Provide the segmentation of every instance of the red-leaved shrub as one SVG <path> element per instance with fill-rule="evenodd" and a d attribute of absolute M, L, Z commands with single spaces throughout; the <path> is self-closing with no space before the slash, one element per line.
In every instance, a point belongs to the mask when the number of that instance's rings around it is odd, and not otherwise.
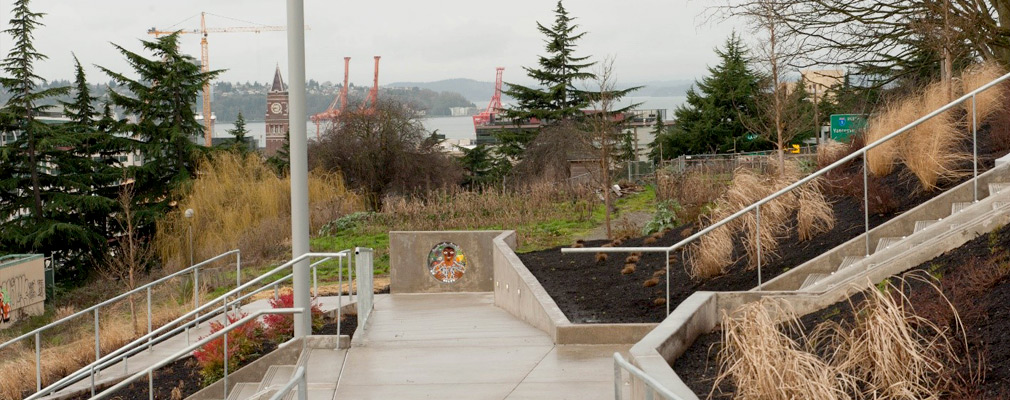
<path fill-rule="evenodd" d="M 278 343 L 286 341 L 293 336 L 293 314 L 268 314 L 263 319 L 266 326 L 266 336 L 271 339 L 277 341 Z M 272 308 L 294 308 L 293 291 L 285 291 L 276 298 L 269 301 Z M 321 329 L 324 324 L 324 314 L 317 302 L 313 301 L 311 304 L 312 324 L 313 330 Z"/>
<path fill-rule="evenodd" d="M 250 321 L 234 329 L 226 334 L 228 341 L 228 365 L 229 371 L 236 371 L 243 361 L 256 354 L 260 347 L 263 337 L 263 330 L 261 324 L 255 321 Z M 208 385 L 223 377 L 224 365 L 224 336 L 211 341 L 194 351 L 193 355 L 201 367 L 200 373 L 203 378 L 204 385 Z M 211 324 L 211 334 L 215 333 L 224 329 L 225 325 L 215 320 Z M 246 316 L 245 312 L 234 315 L 226 315 L 230 325 Z"/>

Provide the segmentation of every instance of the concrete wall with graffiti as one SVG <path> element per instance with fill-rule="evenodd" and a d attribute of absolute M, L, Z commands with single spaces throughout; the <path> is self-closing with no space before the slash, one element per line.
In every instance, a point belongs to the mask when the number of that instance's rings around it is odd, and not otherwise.
<path fill-rule="evenodd" d="M 45 277 L 45 259 L 39 255 L 19 255 L 0 258 L 0 329 L 6 328 L 18 321 L 29 316 L 38 315 L 44 313 L 44 304 L 46 296 Z"/>

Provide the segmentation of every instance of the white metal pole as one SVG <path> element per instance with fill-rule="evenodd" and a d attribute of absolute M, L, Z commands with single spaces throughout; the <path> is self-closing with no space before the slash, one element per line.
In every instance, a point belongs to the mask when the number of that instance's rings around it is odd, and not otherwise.
<path fill-rule="evenodd" d="M 308 189 L 305 76 L 304 0 L 287 0 L 287 24 L 289 83 L 289 121 L 290 143 L 289 155 L 291 184 L 292 217 L 292 256 L 297 257 L 309 251 L 309 214 Z M 309 273 L 310 259 L 305 259 L 293 265 L 294 307 L 308 310 L 310 306 L 309 285 Z M 294 316 L 295 323 L 294 337 L 302 337 L 311 334 L 310 313 L 299 313 Z"/>

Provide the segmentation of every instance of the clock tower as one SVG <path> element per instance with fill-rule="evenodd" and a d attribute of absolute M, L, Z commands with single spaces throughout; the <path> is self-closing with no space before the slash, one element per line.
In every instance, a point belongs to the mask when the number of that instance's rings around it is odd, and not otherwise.
<path fill-rule="evenodd" d="M 288 93 L 287 88 L 283 81 L 280 69 L 278 65 L 275 71 L 275 75 L 271 86 L 267 95 L 267 107 L 265 117 L 266 137 L 266 144 L 265 155 L 269 157 L 275 154 L 283 145 L 285 136 L 289 129 L 288 104 Z"/>

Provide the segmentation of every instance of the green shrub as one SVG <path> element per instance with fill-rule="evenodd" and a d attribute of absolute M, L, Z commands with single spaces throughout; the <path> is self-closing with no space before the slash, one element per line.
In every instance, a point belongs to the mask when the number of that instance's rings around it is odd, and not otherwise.
<path fill-rule="evenodd" d="M 684 210 L 676 200 L 668 200 L 657 204 L 656 211 L 652 220 L 645 224 L 642 234 L 647 235 L 669 228 L 673 228 L 679 225 L 677 213 Z"/>

